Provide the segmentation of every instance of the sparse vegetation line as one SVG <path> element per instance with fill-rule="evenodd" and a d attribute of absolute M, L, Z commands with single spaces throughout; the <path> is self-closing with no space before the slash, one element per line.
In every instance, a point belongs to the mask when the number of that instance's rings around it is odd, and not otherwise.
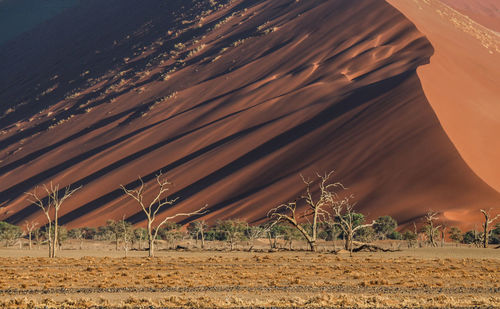
<path fill-rule="evenodd" d="M 14 289 L 0 290 L 0 295 L 28 295 L 39 294 L 43 295 L 48 294 L 87 294 L 110 293 L 141 293 L 145 292 L 156 293 L 184 293 L 207 292 L 297 292 L 320 293 L 318 292 L 340 293 L 347 293 L 362 294 L 369 293 L 398 294 L 412 294 L 416 293 L 433 294 L 461 294 L 465 293 L 478 294 L 500 293 L 500 288 L 460 287 L 445 288 L 441 287 L 424 287 L 420 288 L 414 287 L 370 286 L 357 286 L 335 285 L 333 286 L 277 286 L 273 287 L 233 286 L 211 286 L 189 287 L 165 287 L 161 288 L 143 287 L 95 288 L 53 288 L 40 290 L 38 289 L 30 289 L 22 290 Z"/>
<path fill-rule="evenodd" d="M 351 201 L 354 197 L 341 183 L 332 181 L 333 171 L 322 174 L 316 173 L 315 180 L 308 179 L 300 175 L 305 186 L 304 191 L 296 200 L 279 205 L 268 212 L 268 221 L 258 225 L 253 225 L 240 218 L 230 218 L 210 223 L 196 217 L 205 215 L 208 211 L 208 204 L 192 212 L 179 212 L 167 217 L 161 216 L 162 211 L 172 207 L 180 197 L 170 198 L 169 193 L 171 184 L 160 171 L 153 180 L 147 184 L 139 176 L 136 187 L 132 188 L 121 187 L 123 194 L 135 200 L 140 206 L 147 221 L 146 228 L 132 226 L 124 214 L 119 222 L 109 218 L 104 226 L 75 228 L 68 231 L 65 226 L 59 226 L 59 209 L 65 200 L 82 187 L 59 189 L 59 184 L 44 185 L 26 193 L 28 201 L 41 209 L 47 220 L 46 226 L 35 220 L 24 220 L 24 231 L 18 226 L 0 221 L 0 240 L 4 240 L 4 247 L 18 246 L 20 250 L 25 246 L 32 250 L 35 243 L 38 249 L 45 245 L 49 250 L 49 257 L 56 257 L 56 253 L 67 239 L 77 240 L 81 251 L 87 241 L 113 241 L 115 252 L 122 248 L 126 257 L 129 251 L 140 251 L 147 250 L 150 257 L 154 256 L 156 243 L 168 245 L 158 249 L 217 251 L 233 250 L 254 252 L 271 251 L 292 251 L 303 248 L 293 248 L 293 241 L 306 241 L 310 251 L 340 253 L 336 241 L 342 238 L 344 250 L 350 253 L 362 251 L 381 252 L 401 251 L 405 240 L 408 248 L 429 246 L 434 247 L 446 247 L 446 236 L 458 245 L 460 243 L 487 248 L 489 244 L 500 245 L 500 223 L 495 223 L 500 217 L 494 209 L 480 211 L 484 215 L 483 232 L 474 230 L 463 233 L 459 228 L 452 226 L 448 229 L 441 213 L 431 210 L 420 220 L 420 230 L 413 221 L 413 231 L 407 229 L 403 232 L 397 232 L 398 222 L 390 216 L 382 216 L 365 225 L 365 215 L 353 211 L 356 203 Z M 174 222 L 177 217 L 192 217 L 186 228 Z M 262 241 L 269 243 L 269 250 L 262 249 Z M 148 247 L 143 246 L 146 240 Z"/>

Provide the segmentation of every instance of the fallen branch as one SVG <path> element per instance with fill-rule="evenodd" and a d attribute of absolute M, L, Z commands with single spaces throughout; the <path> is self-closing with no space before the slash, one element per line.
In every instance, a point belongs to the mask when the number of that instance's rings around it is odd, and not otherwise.
<path fill-rule="evenodd" d="M 377 246 L 368 244 L 364 244 L 359 247 L 353 249 L 352 251 L 355 252 L 393 252 L 402 251 L 399 249 L 387 249 Z"/>

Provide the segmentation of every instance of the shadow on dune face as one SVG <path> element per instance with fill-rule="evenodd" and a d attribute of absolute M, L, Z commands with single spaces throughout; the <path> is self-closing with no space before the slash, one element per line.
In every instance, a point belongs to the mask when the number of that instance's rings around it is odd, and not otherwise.
<path fill-rule="evenodd" d="M 47 0 L 43 1 L 33 0 L 0 0 L 0 46 L 19 35 L 34 28 L 38 25 L 60 13 L 64 10 L 77 4 L 77 0 Z"/>
<path fill-rule="evenodd" d="M 65 185 L 84 186 L 65 208 L 60 221 L 71 226 L 103 224 L 107 218 L 127 218 L 138 225 L 146 219 L 134 203 L 124 197 L 119 184 L 136 187 L 138 175 L 150 182 L 158 171 L 166 172 L 176 185 L 172 194 L 181 198 L 180 203 L 163 214 L 192 209 L 207 202 L 211 211 L 205 218 L 211 220 L 238 217 L 254 222 L 262 221 L 271 206 L 294 198 L 303 188 L 296 174 L 338 169 L 337 176 L 359 196 L 359 210 L 371 216 L 389 214 L 404 222 L 417 218 L 429 208 L 445 210 L 469 207 L 479 192 L 485 203 L 499 197 L 467 168 L 444 133 L 426 100 L 415 72 L 416 68 L 428 62 L 433 50 L 428 41 L 400 14 L 382 0 L 344 1 L 237 1 L 227 6 L 215 7 L 208 1 L 168 1 L 145 1 L 140 4 L 132 0 L 104 2 L 92 0 L 84 3 L 10 45 L 11 50 L 0 48 L 0 57 L 21 53 L 27 60 L 13 59 L 0 74 L 0 100 L 26 103 L 2 119 L 4 137 L 0 136 L 0 149 L 7 153 L 0 164 L 0 204 L 6 205 L 9 213 L 0 218 L 13 222 L 39 217 L 38 209 L 23 200 L 23 193 L 53 179 Z M 32 50 L 38 43 L 29 40 L 37 33 L 47 50 Z M 54 119 L 35 116 L 42 110 L 54 111 Z M 53 35 L 61 36 L 55 45 L 49 47 L 46 41 Z M 56 82 L 59 86 L 47 95 L 39 94 Z M 61 29 L 71 21 L 79 25 L 73 29 Z M 31 117 L 35 120 L 19 122 L 19 130 L 14 129 L 16 121 Z"/>
<path fill-rule="evenodd" d="M 107 1 L 89 0 L 80 2 L 77 6 L 72 8 L 0 47 L 0 58 L 10 60 L 0 63 L 0 97 L 3 103 L 0 107 L 0 115 L 4 114 L 6 110 L 13 107 L 15 111 L 2 119 L 2 125 L 8 125 L 42 110 L 63 99 L 64 95 L 75 89 L 86 88 L 93 83 L 88 80 L 95 80 L 110 70 L 118 68 L 125 69 L 132 67 L 137 70 L 160 53 L 169 50 L 177 43 L 188 37 L 192 37 L 204 32 L 204 28 L 195 29 L 170 39 L 167 32 L 181 29 L 182 21 L 193 19 L 201 12 L 210 8 L 205 1 L 185 1 L 177 0 L 171 1 L 147 0 L 142 5 L 132 0 L 115 0 Z M 160 38 L 166 38 L 164 47 L 156 53 L 127 66 L 123 64 L 123 58 L 129 58 Z M 48 95 L 40 96 L 43 90 L 55 84 L 59 86 Z"/>

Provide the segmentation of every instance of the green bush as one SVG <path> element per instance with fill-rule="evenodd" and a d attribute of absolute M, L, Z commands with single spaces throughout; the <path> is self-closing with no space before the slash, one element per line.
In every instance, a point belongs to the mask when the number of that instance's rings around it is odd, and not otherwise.
<path fill-rule="evenodd" d="M 495 227 L 491 232 L 490 238 L 489 239 L 489 243 L 492 244 L 500 244 L 500 223 L 497 223 L 495 226 Z"/>
<path fill-rule="evenodd" d="M 10 224 L 6 222 L 0 222 L 0 240 L 1 240 L 5 241 L 5 246 L 7 246 L 12 245 L 15 241 L 16 240 L 22 236 L 22 231 L 20 227 L 15 225 Z"/>
<path fill-rule="evenodd" d="M 411 241 L 415 241 L 417 238 L 417 234 L 411 231 L 407 230 L 402 234 L 402 239 L 404 240 Z"/>
<path fill-rule="evenodd" d="M 468 231 L 463 235 L 463 239 L 462 242 L 466 244 L 479 244 L 481 241 L 481 234 L 475 231 Z"/>
<path fill-rule="evenodd" d="M 389 235 L 393 233 L 397 227 L 397 223 L 396 220 L 389 216 L 382 216 L 378 218 L 377 218 L 373 227 L 374 230 L 380 238 L 384 239 L 385 238 L 389 238 L 388 234 Z"/>
<path fill-rule="evenodd" d="M 449 230 L 450 239 L 454 241 L 455 242 L 459 243 L 463 241 L 463 239 L 464 235 L 463 235 L 461 230 L 459 228 L 455 227 L 451 227 L 450 232 Z"/>
<path fill-rule="evenodd" d="M 354 237 L 354 239 L 363 242 L 372 242 L 375 238 L 375 234 L 376 236 L 375 230 L 370 226 L 366 227 L 361 228 L 355 232 Z"/>
<path fill-rule="evenodd" d="M 397 231 L 393 231 L 389 234 L 387 234 L 387 238 L 389 239 L 398 240 L 402 240 L 403 238 L 402 234 Z"/>

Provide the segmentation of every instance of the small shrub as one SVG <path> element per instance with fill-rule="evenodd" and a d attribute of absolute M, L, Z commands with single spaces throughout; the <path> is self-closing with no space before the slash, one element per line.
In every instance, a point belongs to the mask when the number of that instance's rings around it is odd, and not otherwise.
<path fill-rule="evenodd" d="M 402 234 L 397 231 L 393 231 L 393 232 L 387 235 L 387 238 L 395 240 L 401 240 L 403 238 Z"/>

